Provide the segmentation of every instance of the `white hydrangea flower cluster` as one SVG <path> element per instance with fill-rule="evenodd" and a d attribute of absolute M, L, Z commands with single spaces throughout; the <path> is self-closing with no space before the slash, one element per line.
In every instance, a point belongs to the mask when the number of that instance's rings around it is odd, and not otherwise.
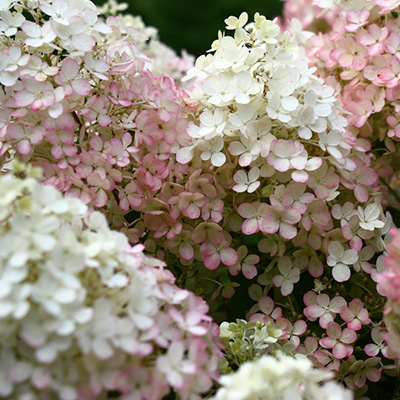
<path fill-rule="evenodd" d="M 345 389 L 340 385 L 334 382 L 330 381 L 321 385 L 320 383 L 332 377 L 332 373 L 327 371 L 313 369 L 311 361 L 304 356 L 300 355 L 293 357 L 281 354 L 276 357 L 265 355 L 251 362 L 247 362 L 241 365 L 237 372 L 228 375 L 224 375 L 219 379 L 222 386 L 211 400 L 333 400 L 351 400 L 353 397 L 351 391 Z"/>
<path fill-rule="evenodd" d="M 349 156 L 352 146 L 345 138 L 346 119 L 338 115 L 333 88 L 324 85 L 323 81 L 312 75 L 316 68 L 309 68 L 304 60 L 299 60 L 300 52 L 289 32 L 281 33 L 278 23 L 256 14 L 254 22 L 247 24 L 248 18 L 245 12 L 239 18 L 231 17 L 225 20 L 228 29 L 234 30 L 234 37 L 220 35 L 212 46 L 213 53 L 198 58 L 195 65 L 184 79 L 198 78 L 191 97 L 200 102 L 199 115 L 199 124 L 191 123 L 188 132 L 193 142 L 179 150 L 177 157 L 179 162 L 186 163 L 197 157 L 198 153 L 203 160 L 211 159 L 212 166 L 219 167 L 238 157 L 239 166 L 243 168 L 260 167 L 259 179 L 288 172 L 292 180 L 303 183 L 307 182 L 321 166 L 326 169 L 325 160 L 339 169 L 355 170 L 355 165 Z M 235 180 L 238 184 L 232 189 L 238 192 L 246 191 L 252 193 L 258 185 L 258 178 L 250 179 L 240 171 Z M 325 198 L 334 198 L 338 193 L 335 186 Z"/>
<path fill-rule="evenodd" d="M 11 174 L 2 174 L 0 181 L 0 397 L 11 399 L 57 399 L 68 400 L 103 398 L 111 391 L 118 391 L 123 399 L 160 399 L 173 388 L 184 398 L 200 399 L 199 393 L 209 390 L 216 375 L 219 351 L 214 343 L 215 335 L 205 302 L 188 291 L 175 287 L 173 275 L 163 268 L 163 262 L 144 256 L 141 245 L 131 247 L 125 235 L 110 230 L 103 214 L 96 212 L 88 213 L 87 208 L 79 199 L 65 198 L 56 188 L 38 183 L 32 176 L 21 179 Z"/>

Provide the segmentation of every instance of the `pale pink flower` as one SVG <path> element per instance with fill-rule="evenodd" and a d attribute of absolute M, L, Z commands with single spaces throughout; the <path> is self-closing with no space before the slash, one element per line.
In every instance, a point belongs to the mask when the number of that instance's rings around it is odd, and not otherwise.
<path fill-rule="evenodd" d="M 45 81 L 54 76 L 58 73 L 59 69 L 57 66 L 49 66 L 47 62 L 43 61 L 40 57 L 36 56 L 31 56 L 26 64 L 25 64 L 23 69 L 21 69 L 19 73 L 20 77 L 27 75 L 31 76 L 36 80 L 40 82 Z"/>
<path fill-rule="evenodd" d="M 300 279 L 300 270 L 297 268 L 293 268 L 291 259 L 287 256 L 285 256 L 278 259 L 278 268 L 281 275 L 275 275 L 272 281 L 276 287 L 280 287 L 282 295 L 285 296 L 289 295 L 293 290 L 295 282 L 296 284 Z"/>
<path fill-rule="evenodd" d="M 302 215 L 301 220 L 302 225 L 306 231 L 310 231 L 313 225 L 314 224 L 320 227 L 325 228 L 331 221 L 331 216 L 328 208 L 325 202 L 321 200 L 317 199 L 308 205 L 306 212 Z"/>
<path fill-rule="evenodd" d="M 337 159 L 339 159 L 343 158 L 342 152 L 338 149 L 343 140 L 342 135 L 337 131 L 333 130 L 328 133 L 324 132 L 319 134 L 319 144 L 320 148 L 324 151 L 326 151 L 332 156 Z"/>
<path fill-rule="evenodd" d="M 374 235 L 373 231 L 364 229 L 360 227 L 360 221 L 358 215 L 353 215 L 350 219 L 348 223 L 342 227 L 342 232 L 345 239 L 349 240 L 350 247 L 356 251 L 360 251 L 363 246 L 363 240 L 371 239 Z"/>
<path fill-rule="evenodd" d="M 5 36 L 10 37 L 15 35 L 25 20 L 25 18 L 22 13 L 13 13 L 6 9 L 2 9 L 0 13 L 1 17 L 0 24 L 0 30 Z"/>
<path fill-rule="evenodd" d="M 175 308 L 172 308 L 168 311 L 168 315 L 172 318 L 179 328 L 192 334 L 196 336 L 202 336 L 208 333 L 208 329 L 200 324 L 207 318 L 203 310 L 198 310 L 194 308 L 188 310 L 185 314 Z"/>
<path fill-rule="evenodd" d="M 342 331 L 339 324 L 334 322 L 330 322 L 327 327 L 327 337 L 323 338 L 319 341 L 320 345 L 325 348 L 332 349 L 333 356 L 338 359 L 342 359 L 349 356 L 353 353 L 353 347 L 350 345 L 358 338 L 356 333 L 353 329 L 346 328 Z"/>
<path fill-rule="evenodd" d="M 236 192 L 240 193 L 245 192 L 252 193 L 262 184 L 258 180 L 260 176 L 260 169 L 257 167 L 252 167 L 248 173 L 242 170 L 237 171 L 233 177 L 236 184 L 232 189 Z"/>
<path fill-rule="evenodd" d="M 379 6 L 381 7 L 380 13 L 387 13 L 398 7 L 400 5 L 400 1 L 398 0 L 375 0 L 375 3 Z"/>
<path fill-rule="evenodd" d="M 304 213 L 306 211 L 308 204 L 314 201 L 315 197 L 312 193 L 306 192 L 306 188 L 307 188 L 306 184 L 302 183 L 297 183 L 295 182 L 288 185 L 285 190 L 282 196 L 281 201 L 284 207 L 297 209 L 300 213 Z"/>
<path fill-rule="evenodd" d="M 371 337 L 374 343 L 369 344 L 364 347 L 365 352 L 368 356 L 373 357 L 377 355 L 381 352 L 383 356 L 388 357 L 388 348 L 383 338 L 382 337 L 382 333 L 384 333 L 384 331 L 381 327 L 377 326 L 372 329 L 371 333 Z"/>
<path fill-rule="evenodd" d="M 14 96 L 15 100 L 15 104 L 19 107 L 25 107 L 30 105 L 32 110 L 35 111 L 53 106 L 56 100 L 56 96 L 54 88 L 52 84 L 47 81 L 43 82 L 39 82 L 29 76 L 25 76 L 21 78 L 24 85 L 24 89 L 17 91 Z"/>
<path fill-rule="evenodd" d="M 66 1 L 62 0 L 54 0 L 51 4 L 40 3 L 39 7 L 43 12 L 49 16 L 55 21 L 63 25 L 69 25 L 68 19 L 73 16 L 79 14 L 79 9 L 71 7 Z"/>
<path fill-rule="evenodd" d="M 87 178 L 87 183 L 91 186 L 91 190 L 94 191 L 95 195 L 93 202 L 96 207 L 101 207 L 105 205 L 108 200 L 108 196 L 106 192 L 111 192 L 115 188 L 115 184 L 114 180 L 107 176 L 106 171 L 102 168 L 98 168 L 91 172 Z"/>
<path fill-rule="evenodd" d="M 368 56 L 368 52 L 367 48 L 363 45 L 357 42 L 350 36 L 347 35 L 339 40 L 338 46 L 330 53 L 330 57 L 335 61 L 339 63 L 341 67 L 346 68 L 353 68 L 358 71 L 363 69 L 366 65 L 366 59 Z"/>
<path fill-rule="evenodd" d="M 373 111 L 373 107 L 372 102 L 368 99 L 364 98 L 360 100 L 348 102 L 346 106 L 347 110 L 352 114 L 349 117 L 349 123 L 359 128 L 363 126 L 371 115 Z"/>
<path fill-rule="evenodd" d="M 224 204 L 223 200 L 219 199 L 215 199 L 215 200 L 206 203 L 202 208 L 202 213 L 201 215 L 202 219 L 206 221 L 211 217 L 211 220 L 216 223 L 220 222 L 222 219 L 222 213 L 224 208 Z"/>
<path fill-rule="evenodd" d="M 60 40 L 60 46 L 69 51 L 73 51 L 77 50 L 85 52 L 90 52 L 94 47 L 96 43 L 92 36 L 86 33 L 87 31 L 87 26 L 83 18 L 78 15 L 76 15 L 69 18 L 69 24 L 67 25 L 61 24 L 55 21 L 52 21 L 51 24 L 52 29 L 57 36 Z M 89 59 L 93 58 L 90 54 Z"/>
<path fill-rule="evenodd" d="M 342 206 L 337 203 L 332 208 L 332 215 L 336 220 L 340 220 L 340 223 L 342 227 L 348 224 L 352 216 L 357 215 L 357 211 L 354 208 L 354 204 L 351 202 L 347 202 Z"/>
<path fill-rule="evenodd" d="M 203 194 L 199 193 L 183 192 L 179 194 L 179 198 L 178 207 L 184 216 L 186 216 L 191 219 L 195 219 L 199 217 L 201 213 L 201 209 L 205 204 L 205 199 Z"/>
<path fill-rule="evenodd" d="M 241 204 L 238 208 L 238 212 L 241 217 L 245 218 L 245 220 L 242 224 L 242 232 L 247 235 L 253 234 L 259 231 L 263 231 L 263 219 L 268 215 L 269 211 L 269 206 L 264 203 L 260 203 L 255 202 L 251 203 L 245 203 Z"/>
<path fill-rule="evenodd" d="M 395 58 L 392 57 L 387 60 L 387 66 L 379 69 L 378 76 L 379 80 L 383 82 L 388 88 L 393 88 L 397 86 L 400 80 L 400 65 L 399 61 Z"/>
<path fill-rule="evenodd" d="M 295 208 L 290 209 L 286 209 L 282 207 L 278 206 L 268 206 L 267 215 L 262 219 L 261 224 L 261 231 L 265 233 L 271 234 L 275 233 L 279 230 L 280 235 L 284 238 L 289 240 L 295 237 L 297 233 L 297 229 L 295 224 L 300 221 L 301 217 L 301 213 Z"/>
<path fill-rule="evenodd" d="M 87 96 L 90 92 L 92 88 L 89 82 L 85 79 L 79 77 L 79 65 L 77 61 L 70 57 L 68 57 L 63 60 L 61 70 L 54 78 L 56 83 L 64 88 L 64 92 L 66 97 L 72 96 L 74 92 L 81 96 Z"/>
<path fill-rule="evenodd" d="M 226 160 L 226 156 L 223 151 L 224 147 L 224 142 L 221 136 L 216 136 L 209 140 L 203 140 L 198 143 L 197 149 L 201 151 L 200 158 L 205 161 L 210 160 L 212 165 L 219 167 L 223 165 Z"/>
<path fill-rule="evenodd" d="M 246 246 L 242 245 L 237 250 L 238 260 L 233 266 L 229 266 L 229 270 L 230 274 L 234 276 L 238 275 L 241 270 L 243 274 L 247 279 L 253 279 L 257 274 L 257 269 L 255 265 L 259 263 L 260 259 L 259 256 L 252 254 L 248 255 L 248 250 Z"/>
<path fill-rule="evenodd" d="M 359 256 L 358 260 L 353 266 L 354 270 L 358 272 L 362 270 L 370 275 L 373 270 L 373 268 L 370 262 L 369 262 L 375 254 L 376 250 L 374 246 L 366 245 L 368 246 L 365 246 L 359 251 L 358 256 Z"/>
<path fill-rule="evenodd" d="M 103 95 L 93 95 L 87 101 L 84 108 L 77 111 L 77 115 L 84 115 L 87 120 L 92 122 L 93 121 L 97 121 L 100 126 L 106 126 L 110 125 L 112 121 L 109 115 L 108 109 L 109 105 L 109 101 L 107 97 Z"/>
<path fill-rule="evenodd" d="M 156 158 L 153 154 L 149 153 L 144 156 L 142 161 L 141 166 L 138 170 L 134 175 L 138 179 L 140 183 L 149 188 L 153 190 L 158 190 L 162 185 L 162 179 L 166 178 L 169 174 L 169 170 L 164 161 Z"/>
<path fill-rule="evenodd" d="M 329 168 L 327 162 L 322 162 L 321 167 L 309 174 L 309 178 L 307 182 L 307 186 L 311 188 L 314 192 L 317 197 L 321 199 L 327 199 L 331 194 L 331 190 L 337 188 L 340 182 L 340 177 L 333 172 L 333 168 Z"/>
<path fill-rule="evenodd" d="M 356 160 L 356 170 L 351 172 L 347 171 L 343 171 L 342 177 L 342 183 L 345 187 L 349 189 L 354 190 L 354 194 L 359 202 L 363 203 L 367 202 L 369 198 L 369 194 L 368 187 L 374 185 L 378 179 L 378 176 L 375 170 Z"/>
<path fill-rule="evenodd" d="M 333 241 L 328 245 L 328 250 L 329 254 L 327 258 L 327 264 L 331 267 L 333 267 L 332 271 L 332 275 L 337 282 L 343 282 L 348 280 L 351 276 L 351 272 L 349 266 L 357 262 L 358 258 L 357 251 L 353 249 L 349 249 L 345 250 L 343 246 L 337 241 Z"/>
<path fill-rule="evenodd" d="M 204 243 L 200 246 L 200 250 L 204 257 L 204 263 L 207 268 L 211 270 L 215 269 L 219 266 L 221 262 L 227 266 L 231 266 L 235 264 L 238 260 L 238 256 L 237 252 L 233 249 L 229 247 L 229 242 L 223 241 L 222 243 L 216 244 L 208 243 Z"/>
<path fill-rule="evenodd" d="M 368 23 L 369 15 L 370 15 L 370 11 L 366 9 L 365 9 L 360 12 L 354 11 L 356 10 L 351 10 L 347 11 L 346 16 L 347 21 L 349 21 L 349 23 L 344 25 L 345 30 L 349 32 L 354 32 L 358 30 L 359 28 Z"/>
<path fill-rule="evenodd" d="M 310 321 L 314 321 L 319 318 L 319 323 L 322 328 L 326 329 L 329 323 L 333 321 L 342 308 L 347 304 L 344 298 L 340 296 L 337 296 L 331 299 L 329 297 L 327 294 L 320 294 L 318 295 L 314 292 L 307 292 L 304 296 L 304 303 L 308 306 L 304 309 L 304 313 Z"/>
<path fill-rule="evenodd" d="M 192 244 L 191 236 L 191 232 L 187 230 L 181 230 L 179 234 L 169 239 L 167 243 L 169 247 L 173 249 L 178 247 L 179 255 L 185 260 L 191 260 L 194 256 L 194 250 Z"/>
<path fill-rule="evenodd" d="M 351 301 L 348 306 L 343 306 L 340 311 L 340 315 L 343 320 L 347 322 L 347 327 L 352 329 L 356 331 L 361 329 L 362 325 L 366 325 L 371 323 L 367 309 L 364 308 L 364 305 L 360 299 L 356 298 Z"/>
<path fill-rule="evenodd" d="M 39 127 L 33 128 L 23 125 L 13 123 L 8 126 L 7 131 L 8 136 L 13 139 L 18 141 L 17 149 L 20 154 L 29 154 L 32 148 L 32 144 L 35 145 L 40 143 L 44 137 L 45 130 Z"/>
<path fill-rule="evenodd" d="M 262 320 L 266 322 L 280 319 L 282 316 L 282 309 L 279 307 L 275 307 L 273 299 L 267 296 L 264 296 L 259 298 L 257 305 L 260 312 L 262 313 L 256 313 L 251 316 L 250 320 L 253 321 Z"/>
<path fill-rule="evenodd" d="M 380 28 L 377 24 L 372 24 L 368 26 L 368 31 L 364 30 L 360 30 L 356 33 L 355 37 L 356 41 L 357 41 L 365 46 L 367 46 L 369 55 L 372 56 L 379 54 L 381 54 L 384 48 L 384 42 L 389 32 L 387 28 L 385 27 Z"/>
<path fill-rule="evenodd" d="M 281 172 L 284 172 L 290 169 L 302 170 L 306 167 L 307 161 L 307 153 L 303 146 L 300 142 L 288 140 L 279 139 L 271 144 L 271 151 L 267 158 L 267 162 L 277 170 Z"/>

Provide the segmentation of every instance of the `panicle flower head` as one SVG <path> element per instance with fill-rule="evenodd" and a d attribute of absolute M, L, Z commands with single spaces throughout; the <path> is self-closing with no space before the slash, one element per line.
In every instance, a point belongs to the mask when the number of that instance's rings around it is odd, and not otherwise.
<path fill-rule="evenodd" d="M 1 276 L 0 321 L 9 328 L 1 330 L 0 345 L 2 364 L 0 375 L 0 391 L 1 397 L 14 397 L 23 390 L 26 396 L 54 396 L 64 399 L 87 399 L 105 395 L 111 390 L 119 392 L 123 397 L 138 396 L 145 398 L 150 386 L 158 399 L 172 389 L 199 398 L 199 393 L 209 390 L 217 373 L 216 368 L 219 355 L 211 319 L 207 314 L 208 307 L 203 300 L 176 286 L 174 278 L 161 261 L 145 256 L 142 245 L 131 247 L 126 236 L 121 233 L 110 230 L 104 215 L 98 212 L 89 213 L 86 205 L 76 198 L 64 198 L 56 188 L 39 183 L 29 175 L 23 180 L 8 173 L 0 176 L 0 202 L 2 210 L 0 224 L 0 264 Z M 127 379 L 134 372 L 143 378 L 130 386 Z M 194 357 L 196 348 L 201 349 L 202 357 Z"/>

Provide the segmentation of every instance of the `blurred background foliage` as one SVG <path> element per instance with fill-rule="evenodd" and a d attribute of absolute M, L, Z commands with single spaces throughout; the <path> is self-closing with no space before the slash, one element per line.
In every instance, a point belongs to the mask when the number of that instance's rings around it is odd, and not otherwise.
<path fill-rule="evenodd" d="M 147 26 L 152 26 L 158 29 L 160 40 L 178 52 L 184 49 L 189 53 L 198 56 L 205 53 L 210 47 L 212 42 L 217 38 L 217 32 L 225 28 L 224 20 L 231 15 L 239 16 L 241 12 L 246 11 L 251 19 L 256 11 L 270 19 L 282 14 L 283 0 L 117 0 L 121 2 L 129 2 L 129 9 L 123 12 L 135 15 L 140 15 Z M 104 0 L 94 0 L 96 4 L 101 5 Z"/>

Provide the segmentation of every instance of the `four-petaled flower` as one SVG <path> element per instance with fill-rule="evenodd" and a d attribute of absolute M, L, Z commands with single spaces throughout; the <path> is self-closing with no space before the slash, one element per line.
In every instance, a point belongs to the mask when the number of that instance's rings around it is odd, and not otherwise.
<path fill-rule="evenodd" d="M 330 322 L 327 327 L 326 331 L 327 333 L 327 337 L 321 338 L 319 342 L 321 346 L 328 349 L 332 349 L 332 353 L 334 357 L 338 359 L 342 359 L 349 356 L 353 353 L 353 347 L 350 345 L 357 339 L 357 335 L 355 331 L 349 328 L 345 328 L 342 332 L 340 325 L 335 322 Z"/>
<path fill-rule="evenodd" d="M 337 282 L 343 282 L 349 280 L 351 273 L 349 266 L 354 264 L 358 261 L 358 256 L 357 251 L 353 249 L 349 249 L 345 250 L 343 246 L 337 241 L 334 241 L 329 244 L 328 249 L 329 254 L 327 258 L 327 264 L 331 267 L 333 267 L 332 271 L 332 275 Z"/>

